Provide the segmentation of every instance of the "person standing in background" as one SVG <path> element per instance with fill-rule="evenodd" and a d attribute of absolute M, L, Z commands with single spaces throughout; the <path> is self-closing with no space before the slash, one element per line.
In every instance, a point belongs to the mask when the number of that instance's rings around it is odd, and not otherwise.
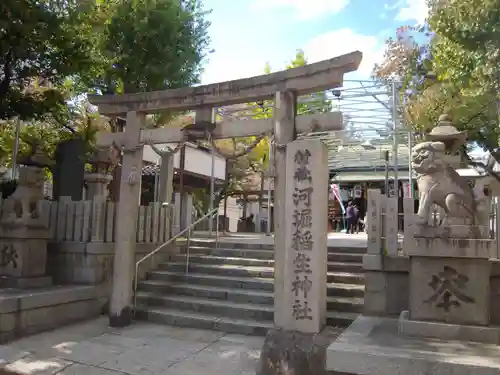
<path fill-rule="evenodd" d="M 354 228 L 356 232 L 356 234 L 358 234 L 360 229 L 360 210 L 358 204 L 354 204 L 354 214 L 355 218 L 354 223 Z"/>
<path fill-rule="evenodd" d="M 354 228 L 356 224 L 357 220 L 357 218 L 355 208 L 351 200 L 350 202 L 349 200 L 348 205 L 346 211 L 347 231 L 348 234 L 354 234 Z"/>

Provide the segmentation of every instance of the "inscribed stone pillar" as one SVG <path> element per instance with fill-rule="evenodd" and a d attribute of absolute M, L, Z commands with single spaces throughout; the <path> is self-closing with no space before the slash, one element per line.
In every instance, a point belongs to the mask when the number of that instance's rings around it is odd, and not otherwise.
<path fill-rule="evenodd" d="M 284 243 L 283 248 L 276 247 L 276 251 L 283 250 L 281 256 L 275 258 L 282 262 L 282 271 L 283 282 L 279 284 L 282 289 L 277 293 L 283 305 L 275 314 L 276 328 L 269 330 L 262 349 L 258 366 L 256 370 L 256 375 L 282 375 L 286 374 L 305 375 L 325 375 L 326 349 L 331 342 L 328 329 L 323 329 L 326 320 L 327 268 L 327 241 L 328 179 L 327 154 L 326 146 L 319 140 L 302 140 L 287 144 L 286 150 L 286 166 L 285 195 L 280 203 L 276 204 L 277 209 L 284 208 L 281 212 L 279 232 Z M 284 170 L 277 167 L 278 176 Z"/>
<path fill-rule="evenodd" d="M 170 152 L 167 152 L 162 155 L 161 160 L 159 178 L 159 201 L 164 202 L 171 203 L 173 199 L 173 186 L 174 164 L 174 154 Z"/>
<path fill-rule="evenodd" d="M 85 144 L 83 140 L 78 138 L 74 138 L 66 141 L 61 142 L 57 145 L 55 154 L 56 164 L 54 170 L 54 179 L 53 189 L 54 199 L 58 200 L 59 197 L 66 196 L 71 197 L 73 201 L 78 201 L 82 199 L 84 182 L 84 170 L 85 166 L 84 153 Z"/>
<path fill-rule="evenodd" d="M 284 303 L 285 283 L 285 257 L 286 253 L 285 238 L 285 232 L 286 214 L 285 210 L 286 188 L 286 148 L 282 147 L 276 147 L 275 152 L 275 168 L 276 172 L 275 183 L 274 208 L 274 229 L 275 234 L 274 243 L 275 270 L 274 277 L 274 318 L 275 324 L 279 327 L 284 327 L 286 324 L 285 314 L 286 307 Z M 296 93 L 288 91 L 276 93 L 274 119 L 274 134 L 276 145 L 286 145 L 295 140 Z"/>
<path fill-rule="evenodd" d="M 117 211 L 114 266 L 113 271 L 113 281 L 111 298 L 109 324 L 114 327 L 121 327 L 129 325 L 132 321 L 133 313 L 132 301 L 135 270 L 135 256 L 138 204 L 140 193 L 143 152 L 143 147 L 140 143 L 140 132 L 145 119 L 145 114 L 132 111 L 127 113 L 127 118 L 123 151 L 121 180 L 119 193 L 120 199 L 117 205 Z"/>
<path fill-rule="evenodd" d="M 173 212 L 172 235 L 175 235 L 180 232 L 180 225 L 181 227 L 180 220 L 181 220 L 180 209 L 181 194 L 177 192 L 177 193 L 174 194 L 174 208 Z"/>
<path fill-rule="evenodd" d="M 193 198 L 189 193 L 185 193 L 184 196 L 183 201 L 183 205 L 184 209 L 181 213 L 181 230 L 186 228 L 191 225 L 192 221 L 193 207 Z"/>
<path fill-rule="evenodd" d="M 328 179 L 327 150 L 325 145 L 319 140 L 301 140 L 289 144 L 287 148 L 287 163 L 286 174 L 287 178 L 285 208 L 287 222 L 284 228 L 286 253 L 285 270 L 284 311 L 283 328 L 308 333 L 319 333 L 326 323 L 327 267 L 327 221 Z"/>
<path fill-rule="evenodd" d="M 160 171 L 159 180 L 159 202 L 165 202 L 171 204 L 173 203 L 173 187 L 174 165 L 174 154 L 170 152 L 165 152 L 161 157 Z M 166 230 L 169 235 L 173 232 L 171 230 L 173 224 L 173 220 L 174 210 L 173 206 L 169 206 L 167 213 L 166 222 Z"/>

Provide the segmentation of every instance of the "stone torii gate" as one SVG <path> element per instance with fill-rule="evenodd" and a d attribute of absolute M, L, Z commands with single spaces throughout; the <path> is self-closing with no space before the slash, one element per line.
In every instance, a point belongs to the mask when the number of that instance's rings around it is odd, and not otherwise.
<path fill-rule="evenodd" d="M 151 92 L 120 95 L 89 95 L 89 102 L 98 106 L 100 115 L 126 117 L 125 131 L 120 133 L 98 133 L 97 146 L 104 147 L 114 144 L 123 148 L 123 157 L 119 199 L 117 211 L 114 264 L 109 322 L 111 326 L 122 327 L 130 324 L 133 317 L 132 301 L 136 243 L 135 239 L 143 155 L 143 145 L 151 144 L 182 142 L 197 129 L 198 136 L 210 133 L 213 139 L 253 136 L 274 132 L 277 145 L 275 157 L 276 168 L 275 217 L 275 324 L 281 326 L 279 310 L 284 306 L 283 299 L 285 259 L 285 240 L 283 232 L 285 225 L 285 195 L 286 147 L 281 147 L 295 140 L 297 134 L 310 132 L 312 127 L 315 131 L 342 130 L 342 115 L 338 112 L 296 116 L 297 96 L 334 88 L 342 86 L 344 73 L 357 70 L 362 58 L 362 53 L 357 51 L 351 53 L 301 67 L 264 75 L 202 86 Z M 212 124 L 212 111 L 214 107 L 265 100 L 275 99 L 274 119 L 234 120 Z M 182 129 L 178 128 L 143 129 L 147 113 L 166 110 L 196 110 L 195 124 Z"/>

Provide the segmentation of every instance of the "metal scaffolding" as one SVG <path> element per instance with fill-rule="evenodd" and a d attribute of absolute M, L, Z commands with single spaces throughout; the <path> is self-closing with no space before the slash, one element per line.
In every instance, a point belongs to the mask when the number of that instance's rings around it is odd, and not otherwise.
<path fill-rule="evenodd" d="M 298 116 L 308 114 L 329 111 L 339 111 L 343 114 L 344 131 L 314 132 L 299 135 L 298 139 L 311 138 L 320 139 L 327 145 L 329 152 L 329 170 L 340 170 L 354 168 L 379 169 L 384 167 L 385 163 L 384 159 L 385 153 L 389 152 L 391 169 L 397 178 L 397 170 L 402 169 L 407 169 L 409 165 L 409 151 L 411 147 L 410 131 L 400 119 L 400 106 L 398 98 L 398 82 L 381 83 L 376 81 L 346 80 L 343 87 L 298 98 Z M 244 104 L 225 107 L 218 110 L 218 120 L 223 121 L 229 119 L 246 119 L 254 117 L 256 113 L 263 116 L 272 116 L 273 106 L 272 100 L 258 103 Z"/>

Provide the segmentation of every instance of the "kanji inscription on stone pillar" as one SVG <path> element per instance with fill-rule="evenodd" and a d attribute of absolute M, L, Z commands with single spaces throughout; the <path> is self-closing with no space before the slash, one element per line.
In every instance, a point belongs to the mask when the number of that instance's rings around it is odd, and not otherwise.
<path fill-rule="evenodd" d="M 301 140 L 290 143 L 287 147 L 286 186 L 286 211 L 287 223 L 284 229 L 286 238 L 285 297 L 286 308 L 282 310 L 285 315 L 284 320 L 287 329 L 310 333 L 320 332 L 325 323 L 326 314 L 327 238 L 328 182 L 327 151 L 325 145 L 319 140 Z"/>

